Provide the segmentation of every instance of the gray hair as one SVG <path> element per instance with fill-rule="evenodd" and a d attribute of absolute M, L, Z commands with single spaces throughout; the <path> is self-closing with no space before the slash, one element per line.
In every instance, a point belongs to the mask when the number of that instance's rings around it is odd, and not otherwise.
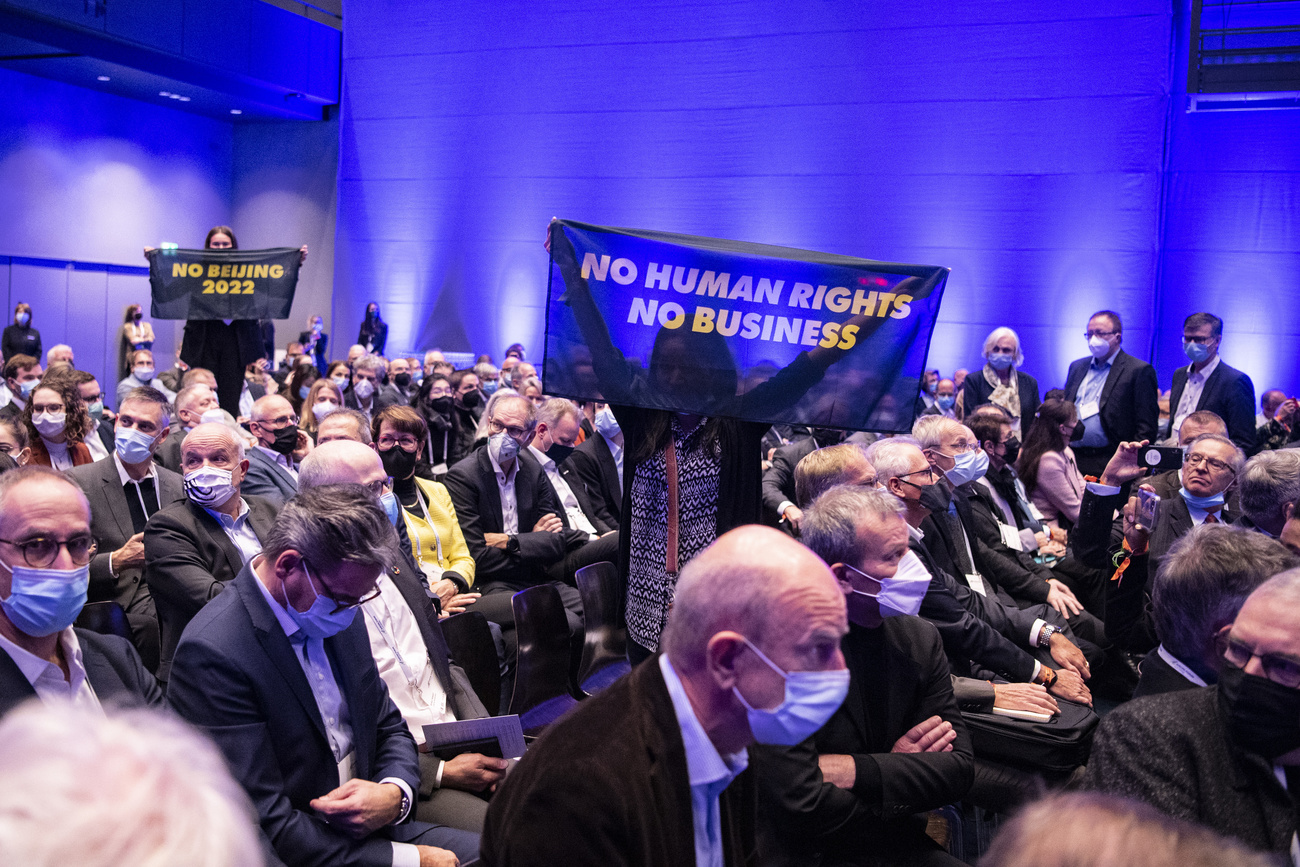
<path fill-rule="evenodd" d="M 883 491 L 848 485 L 840 485 L 831 488 L 821 495 L 807 508 L 800 526 L 800 540 L 828 564 L 859 562 L 863 553 L 857 537 L 858 528 L 869 520 L 879 523 L 887 521 L 892 517 L 902 519 L 902 503 L 894 496 Z"/>
<path fill-rule="evenodd" d="M 845 469 L 858 461 L 870 465 L 866 455 L 866 447 L 858 443 L 847 442 L 814 450 L 801 459 L 794 468 L 795 496 L 796 503 L 800 508 L 804 508 L 827 490 L 842 482 Z"/>
<path fill-rule="evenodd" d="M 343 563 L 355 563 L 386 570 L 392 565 L 397 543 L 396 534 L 373 493 L 359 484 L 330 484 L 301 491 L 283 507 L 263 544 L 263 552 L 272 562 L 287 550 L 297 551 L 322 571 L 330 572 Z"/>
<path fill-rule="evenodd" d="M 540 379 L 534 376 L 528 376 L 517 382 L 512 379 L 512 383 L 515 390 L 522 396 L 528 387 L 535 387 L 539 393 L 544 395 L 544 391 Z"/>
<path fill-rule="evenodd" d="M 353 365 L 353 372 L 363 370 L 368 371 L 375 374 L 377 378 L 381 378 L 387 370 L 387 362 L 380 356 L 371 354 L 363 356 L 355 361 Z"/>
<path fill-rule="evenodd" d="M 1230 464 L 1234 477 L 1240 479 L 1241 473 L 1246 461 L 1246 456 L 1242 449 L 1234 443 L 1231 439 L 1224 435 L 1212 433 L 1207 433 L 1196 437 L 1185 446 L 1188 451 L 1193 447 L 1202 442 L 1217 442 L 1227 445 L 1232 449 L 1233 455 Z"/>
<path fill-rule="evenodd" d="M 480 362 L 471 368 L 474 374 L 482 381 L 490 377 L 495 377 L 499 376 L 499 371 L 497 367 L 490 362 Z"/>
<path fill-rule="evenodd" d="M 1265 451 L 1250 459 L 1246 464 L 1239 481 L 1239 498 L 1242 511 L 1258 526 L 1264 525 L 1273 526 L 1280 525 L 1284 520 L 1284 510 L 1287 504 L 1294 503 L 1300 498 L 1300 451 L 1291 449 Z"/>
<path fill-rule="evenodd" d="M 167 867 L 181 863 L 198 867 L 255 867 L 264 863 L 256 829 L 257 817 L 245 792 L 233 778 L 216 746 L 177 717 L 155 711 L 141 710 L 97 712 L 62 703 L 47 705 L 35 698 L 0 721 L 0 827 L 0 862 L 38 867 L 72 864 L 94 867 L 128 864 L 138 867 Z"/>
<path fill-rule="evenodd" d="M 996 328 L 987 336 L 982 349 L 982 356 L 987 359 L 998 341 L 1005 337 L 1010 337 L 1014 340 L 1016 348 L 1014 355 L 1014 363 L 1017 368 L 1023 365 L 1024 359 L 1021 346 L 1021 341 L 1018 335 L 1013 329 L 1004 326 Z"/>
<path fill-rule="evenodd" d="M 379 464 L 378 453 L 368 446 L 352 440 L 329 441 L 316 448 L 304 458 L 299 468 L 298 485 L 298 492 L 338 482 L 341 478 L 350 480 L 354 478 L 353 465 L 349 460 L 349 452 L 354 456 L 362 456 Z"/>
<path fill-rule="evenodd" d="M 1255 591 L 1259 596 L 1272 596 L 1281 597 L 1294 606 L 1300 606 L 1300 568 L 1292 567 L 1271 577 Z"/>
<path fill-rule="evenodd" d="M 171 407 L 170 403 L 164 394 L 156 388 L 149 386 L 141 386 L 132 389 L 123 400 L 122 404 L 129 402 L 136 402 L 154 405 L 160 410 L 160 427 L 166 427 L 170 424 L 171 416 Z"/>
<path fill-rule="evenodd" d="M 545 401 L 541 406 L 536 408 L 536 423 L 545 423 L 549 429 L 553 429 L 562 420 L 569 417 L 581 418 L 581 412 L 573 402 L 564 398 L 552 398 Z"/>
<path fill-rule="evenodd" d="M 189 409 L 192 404 L 201 390 L 210 390 L 210 387 L 205 383 L 199 383 L 182 388 L 177 394 L 175 400 L 175 407 L 178 412 L 184 409 Z"/>
<path fill-rule="evenodd" d="M 1152 590 L 1152 619 L 1161 642 L 1175 657 L 1201 659 L 1214 634 L 1220 627 L 1233 621 L 1249 594 L 1271 577 L 1297 564 L 1296 558 L 1279 542 L 1249 530 L 1219 524 L 1198 526 L 1174 543 L 1160 565 Z"/>
<path fill-rule="evenodd" d="M 317 433 L 319 437 L 319 428 L 321 423 L 328 419 L 333 419 L 337 421 L 339 416 L 350 419 L 356 427 L 359 435 L 358 441 L 366 445 L 371 445 L 373 440 L 369 421 L 363 412 L 346 407 L 341 407 L 328 413 L 317 422 Z"/>
<path fill-rule="evenodd" d="M 900 478 L 911 472 L 912 450 L 920 450 L 921 446 L 916 440 L 909 437 L 892 437 L 873 444 L 867 451 L 867 456 L 877 473 L 877 484 L 884 485 L 892 478 Z"/>
<path fill-rule="evenodd" d="M 493 417 L 497 405 L 504 399 L 521 396 L 515 391 L 507 387 L 502 387 L 491 395 L 479 420 L 475 432 L 475 440 L 488 437 L 488 428 L 489 422 Z M 531 405 L 531 401 L 527 401 Z"/>
<path fill-rule="evenodd" d="M 915 423 L 912 430 L 912 435 L 922 450 L 939 447 L 944 437 L 952 433 L 965 430 L 964 425 L 959 421 L 940 415 L 922 415 Z"/>
<path fill-rule="evenodd" d="M 531 431 L 535 429 L 538 420 L 536 407 L 533 402 L 517 393 L 512 392 L 500 396 L 500 399 L 491 403 L 491 413 L 485 411 L 484 417 L 489 423 L 495 419 L 495 414 L 501 410 L 502 404 L 512 401 L 518 401 L 525 409 L 525 429 Z M 495 393 L 492 397 L 497 398 Z"/>
<path fill-rule="evenodd" d="M 182 451 L 189 436 L 201 428 L 214 427 L 221 428 L 230 439 L 234 446 L 238 460 L 243 460 L 246 455 L 245 441 L 241 435 L 228 424 L 224 422 L 208 422 L 197 425 L 187 433 L 181 444 Z"/>

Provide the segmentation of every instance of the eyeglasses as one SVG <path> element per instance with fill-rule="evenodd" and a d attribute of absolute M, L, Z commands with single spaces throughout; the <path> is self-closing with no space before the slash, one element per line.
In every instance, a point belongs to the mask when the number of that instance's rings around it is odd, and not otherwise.
<path fill-rule="evenodd" d="M 419 446 L 419 442 L 414 436 L 407 434 L 396 436 L 385 434 L 380 436 L 377 442 L 378 446 L 381 451 L 389 451 L 395 447 L 399 447 L 404 451 L 412 453 L 418 450 Z"/>
<path fill-rule="evenodd" d="M 1109 338 L 1119 333 L 1118 331 L 1103 331 L 1094 329 L 1085 331 L 1084 336 L 1087 339 L 1095 336 L 1105 338 Z"/>
<path fill-rule="evenodd" d="M 1192 343 L 1200 345 L 1207 345 L 1218 338 L 1212 336 L 1208 337 L 1188 335 L 1185 334 L 1183 340 L 1187 343 Z"/>
<path fill-rule="evenodd" d="M 936 482 L 939 474 L 933 467 L 927 467 L 923 469 L 912 472 L 901 474 L 898 478 L 906 481 L 907 477 L 920 474 L 926 474 L 930 482 Z M 915 483 L 907 482 L 911 484 L 915 485 Z"/>
<path fill-rule="evenodd" d="M 379 480 L 366 484 L 367 489 L 373 494 L 378 497 L 393 487 L 393 477 L 389 476 L 384 479 Z"/>
<path fill-rule="evenodd" d="M 1218 472 L 1229 472 L 1235 474 L 1230 465 L 1220 460 L 1198 453 L 1192 453 L 1185 456 L 1184 465 L 1191 468 L 1195 468 L 1204 463 L 1212 470 Z"/>
<path fill-rule="evenodd" d="M 488 422 L 489 431 L 493 434 L 498 434 L 504 431 L 513 438 L 518 439 L 524 438 L 528 433 L 527 429 L 519 426 L 507 426 L 494 419 Z"/>
<path fill-rule="evenodd" d="M 313 585 L 320 584 L 321 594 L 336 605 L 331 615 L 359 607 L 372 600 L 378 598 L 381 592 L 378 586 L 358 599 L 352 602 L 343 602 L 338 599 L 322 579 L 313 577 L 310 571 L 304 570 Z"/>
<path fill-rule="evenodd" d="M 255 423 L 269 430 L 275 430 L 282 429 L 291 425 L 297 425 L 300 419 L 295 415 L 292 414 L 287 416 L 283 416 L 274 419 L 256 420 L 250 423 Z"/>
<path fill-rule="evenodd" d="M 57 558 L 60 548 L 66 548 L 75 566 L 85 565 L 97 549 L 97 541 L 88 533 L 74 536 L 64 540 L 58 540 L 50 537 L 40 536 L 20 541 L 0 539 L 0 542 L 19 548 L 27 565 L 34 568 L 43 568 L 48 566 Z"/>
<path fill-rule="evenodd" d="M 1300 688 L 1300 661 L 1281 656 L 1271 655 L 1260 655 L 1250 646 L 1226 634 L 1218 637 L 1216 642 L 1225 662 L 1237 669 L 1244 669 L 1252 659 L 1258 658 L 1266 679 L 1288 688 Z"/>

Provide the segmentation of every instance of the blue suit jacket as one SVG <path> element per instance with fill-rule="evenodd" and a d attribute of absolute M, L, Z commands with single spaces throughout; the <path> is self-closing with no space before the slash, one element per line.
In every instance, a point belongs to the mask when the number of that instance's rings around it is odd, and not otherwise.
<path fill-rule="evenodd" d="M 266 498 L 278 509 L 297 494 L 297 482 L 284 467 L 256 448 L 250 448 L 246 454 L 250 465 L 241 486 L 241 494 Z"/>
<path fill-rule="evenodd" d="M 179 714 L 211 735 L 257 809 L 261 831 L 278 857 L 288 864 L 369 865 L 391 867 L 393 841 L 408 842 L 432 827 L 416 821 L 390 827 L 358 840 L 326 824 L 309 806 L 310 801 L 338 787 L 338 773 L 319 708 L 293 648 L 256 584 L 257 578 L 247 565 L 225 591 L 201 610 L 186 628 L 174 657 L 167 698 Z M 415 743 L 378 674 L 371 655 L 365 623 L 359 615 L 346 630 L 323 642 L 351 719 L 355 752 L 354 777 L 375 781 L 388 777 L 400 778 L 418 792 L 420 776 Z"/>
<path fill-rule="evenodd" d="M 1225 421 L 1231 440 L 1248 455 L 1252 454 L 1256 443 L 1255 408 L 1255 392 L 1253 384 L 1249 376 L 1221 361 L 1206 381 L 1195 410 L 1208 410 L 1216 413 Z M 1190 366 L 1177 368 L 1173 374 L 1170 401 L 1171 410 L 1176 411 L 1187 383 Z"/>

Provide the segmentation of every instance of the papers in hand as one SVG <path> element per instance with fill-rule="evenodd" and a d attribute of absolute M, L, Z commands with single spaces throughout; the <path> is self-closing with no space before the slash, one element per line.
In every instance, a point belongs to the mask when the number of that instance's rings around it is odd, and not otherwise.
<path fill-rule="evenodd" d="M 474 752 L 499 758 L 514 759 L 521 758 L 526 748 L 519 715 L 509 715 L 425 725 L 423 728 L 426 747 L 429 751 L 445 759 L 461 753 Z"/>

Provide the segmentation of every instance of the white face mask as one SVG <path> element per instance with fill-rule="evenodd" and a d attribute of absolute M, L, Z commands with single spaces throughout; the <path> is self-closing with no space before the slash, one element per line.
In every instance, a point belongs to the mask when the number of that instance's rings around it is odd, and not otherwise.
<path fill-rule="evenodd" d="M 215 407 L 203 412 L 200 417 L 200 423 L 224 423 L 225 417 L 224 413 L 219 407 Z"/>
<path fill-rule="evenodd" d="M 1088 344 L 1090 352 L 1096 359 L 1103 359 L 1109 355 L 1111 351 L 1111 347 L 1109 341 L 1097 335 L 1088 338 Z"/>
<path fill-rule="evenodd" d="M 338 409 L 339 405 L 335 402 L 331 401 L 320 402 L 312 406 L 312 411 L 317 421 L 318 422 L 328 414 Z"/>
<path fill-rule="evenodd" d="M 64 431 L 66 423 L 66 412 L 36 413 L 32 418 L 33 425 L 42 436 L 47 438 L 56 436 Z"/>
<path fill-rule="evenodd" d="M 919 557 L 912 551 L 908 551 L 900 561 L 894 576 L 883 580 L 868 576 L 881 585 L 880 591 L 875 594 L 853 589 L 853 593 L 876 599 L 881 617 L 905 615 L 916 616 L 919 612 L 924 596 L 930 585 L 932 577 Z M 866 574 L 846 563 L 847 568 L 862 575 Z"/>
<path fill-rule="evenodd" d="M 151 366 L 136 366 L 133 371 L 136 378 L 142 382 L 150 382 L 153 378 L 156 370 Z"/>
<path fill-rule="evenodd" d="M 374 394 L 375 388 L 374 384 L 368 379 L 360 379 L 355 382 L 353 386 L 354 392 L 359 400 L 367 400 Z"/>
<path fill-rule="evenodd" d="M 183 486 L 188 497 L 194 502 L 202 507 L 213 508 L 226 502 L 237 492 L 232 482 L 232 471 L 208 466 L 197 469 L 184 475 Z"/>

